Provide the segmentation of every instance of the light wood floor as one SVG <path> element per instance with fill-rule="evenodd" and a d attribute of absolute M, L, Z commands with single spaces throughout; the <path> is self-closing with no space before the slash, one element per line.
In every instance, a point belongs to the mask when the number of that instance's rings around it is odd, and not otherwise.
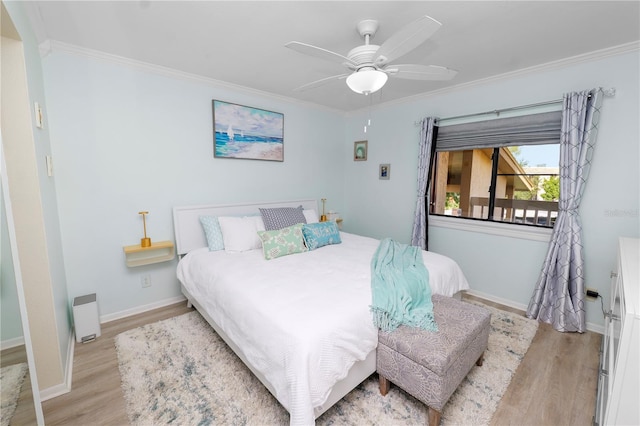
<path fill-rule="evenodd" d="M 516 372 L 492 419 L 491 425 L 537 425 L 592 425 L 592 418 L 595 413 L 595 408 L 600 346 L 602 337 L 599 333 L 587 332 L 583 334 L 557 332 L 548 324 L 540 323 L 531 345 Z M 489 305 L 505 310 L 524 315 L 525 312 L 476 298 Z"/>
<path fill-rule="evenodd" d="M 75 345 L 72 385 L 72 391 L 42 403 L 46 426 L 63 425 L 76 425 L 80 426 L 91 425 L 124 425 L 128 424 L 124 398 L 120 385 L 120 377 L 114 340 L 115 336 L 127 330 L 189 312 L 185 302 L 101 325 L 101 336 L 93 342 Z"/>
<path fill-rule="evenodd" d="M 594 413 L 600 340 L 601 336 L 595 333 L 573 334 L 555 332 L 551 327 L 541 324 L 529 350 L 517 371 L 492 420 L 494 425 L 590 425 Z M 42 403 L 46 425 L 124 425 L 128 423 L 120 382 L 114 340 L 116 335 L 126 330 L 188 312 L 185 302 L 175 305 L 102 325 L 102 336 L 94 342 L 76 346 L 75 351 L 72 392 Z M 515 312 L 519 311 L 492 304 L 497 307 Z"/>

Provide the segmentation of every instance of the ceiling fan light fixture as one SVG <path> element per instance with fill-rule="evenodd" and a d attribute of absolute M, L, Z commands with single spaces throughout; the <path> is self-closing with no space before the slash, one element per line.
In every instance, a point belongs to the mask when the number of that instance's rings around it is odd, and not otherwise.
<path fill-rule="evenodd" d="M 346 82 L 349 88 L 353 91 L 360 94 L 368 94 L 373 93 L 381 89 L 385 84 L 388 78 L 387 74 L 378 70 L 372 69 L 370 70 L 366 70 L 356 71 L 347 77 Z"/>

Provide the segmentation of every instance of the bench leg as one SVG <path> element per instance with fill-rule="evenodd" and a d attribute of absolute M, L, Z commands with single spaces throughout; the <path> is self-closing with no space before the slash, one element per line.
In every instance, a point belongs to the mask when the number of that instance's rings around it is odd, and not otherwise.
<path fill-rule="evenodd" d="M 382 396 L 386 396 L 390 389 L 391 383 L 388 379 L 383 376 L 383 375 L 379 374 L 379 384 L 380 392 Z"/>
<path fill-rule="evenodd" d="M 428 409 L 428 425 L 431 426 L 437 426 L 440 424 L 440 420 L 441 414 L 440 412 L 430 407 Z"/>
<path fill-rule="evenodd" d="M 477 367 L 478 366 L 482 366 L 483 365 L 484 351 L 480 356 L 476 362 Z"/>

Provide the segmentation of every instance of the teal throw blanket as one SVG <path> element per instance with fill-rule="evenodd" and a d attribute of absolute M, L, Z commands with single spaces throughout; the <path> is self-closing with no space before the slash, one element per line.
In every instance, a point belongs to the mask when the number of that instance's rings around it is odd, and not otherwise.
<path fill-rule="evenodd" d="M 371 308 L 374 325 L 384 331 L 392 331 L 402 324 L 436 332 L 438 328 L 434 318 L 428 271 L 424 265 L 420 248 L 398 243 L 388 238 L 381 241 L 379 246 L 372 259 L 371 268 L 372 303 Z"/>

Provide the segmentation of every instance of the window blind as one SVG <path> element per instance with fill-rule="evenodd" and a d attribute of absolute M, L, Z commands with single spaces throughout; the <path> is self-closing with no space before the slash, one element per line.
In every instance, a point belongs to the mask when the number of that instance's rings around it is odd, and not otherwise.
<path fill-rule="evenodd" d="M 436 151 L 449 151 L 515 145 L 533 145 L 559 143 L 561 126 L 562 111 L 549 112 L 467 123 L 439 127 L 436 142 Z"/>

